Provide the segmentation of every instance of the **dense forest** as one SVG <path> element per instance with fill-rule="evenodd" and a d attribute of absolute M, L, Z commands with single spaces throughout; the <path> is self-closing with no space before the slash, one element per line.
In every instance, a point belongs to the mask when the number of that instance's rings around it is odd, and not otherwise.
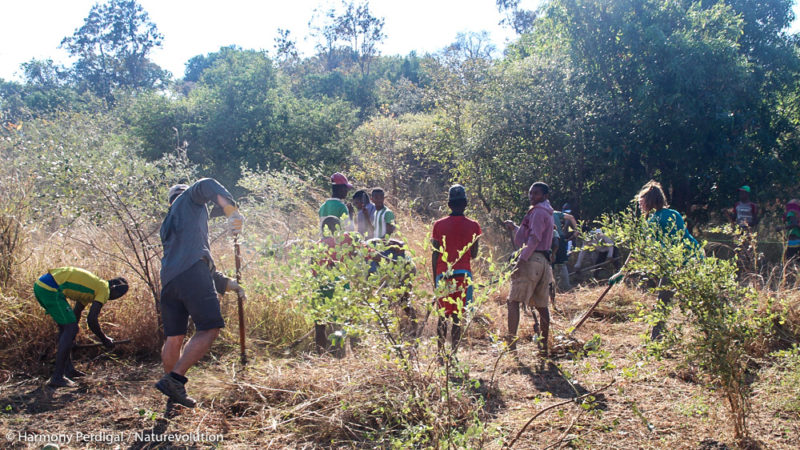
<path fill-rule="evenodd" d="M 521 212 L 525 205 L 523 193 L 531 180 L 542 179 L 553 185 L 558 204 L 569 200 L 584 219 L 621 208 L 643 182 L 654 177 L 667 186 L 674 207 L 700 220 L 730 204 L 736 187 L 749 183 L 761 201 L 785 200 L 795 192 L 800 168 L 798 81 L 800 66 L 796 36 L 786 33 L 793 18 L 791 0 L 666 1 L 662 0 L 550 0 L 534 11 L 520 9 L 517 0 L 497 0 L 497 6 L 519 37 L 500 53 L 483 32 L 460 33 L 452 44 L 433 54 L 383 55 L 380 51 L 386 18 L 373 16 L 367 3 L 343 2 L 338 8 L 316 16 L 309 30 L 316 42 L 316 54 L 299 57 L 294 36 L 280 28 L 270 50 L 252 50 L 232 46 L 190 59 L 182 76 L 165 72 L 148 58 L 164 37 L 136 1 L 115 0 L 93 7 L 83 25 L 60 44 L 76 61 L 68 68 L 44 59 L 23 63 L 24 82 L 0 81 L 0 115 L 6 139 L 34 124 L 83 121 L 109 123 L 115 136 L 139 156 L 152 161 L 180 150 L 204 173 L 234 187 L 244 168 L 343 170 L 365 185 L 384 185 L 396 198 L 415 199 L 421 209 L 453 179 L 469 186 L 478 206 L 489 215 Z"/>

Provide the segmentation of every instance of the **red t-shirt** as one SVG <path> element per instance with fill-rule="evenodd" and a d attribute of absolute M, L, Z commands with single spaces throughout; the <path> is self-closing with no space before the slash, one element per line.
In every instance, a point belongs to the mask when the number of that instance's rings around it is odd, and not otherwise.
<path fill-rule="evenodd" d="M 436 274 L 446 272 L 448 264 L 456 260 L 465 247 L 471 247 L 476 236 L 481 236 L 481 229 L 477 221 L 469 219 L 464 216 L 449 216 L 435 222 L 433 228 L 432 239 L 444 246 L 442 253 L 446 252 L 448 257 L 448 262 L 443 261 L 441 254 L 437 262 Z M 453 270 L 471 270 L 471 255 L 470 250 L 466 250 L 463 255 L 453 266 Z"/>

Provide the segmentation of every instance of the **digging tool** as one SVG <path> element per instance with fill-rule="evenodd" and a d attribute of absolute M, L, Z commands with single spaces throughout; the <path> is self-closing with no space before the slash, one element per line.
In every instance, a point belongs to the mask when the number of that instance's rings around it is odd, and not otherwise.
<path fill-rule="evenodd" d="M 243 297 L 240 289 L 237 293 L 238 314 L 239 328 L 239 338 L 241 357 L 241 363 L 244 365 L 248 364 L 247 363 L 245 337 L 245 329 L 244 312 Z M 236 281 L 241 287 L 241 259 L 240 246 L 238 240 L 238 236 L 234 236 L 234 247 L 236 276 Z"/>
<path fill-rule="evenodd" d="M 99 347 L 103 345 L 102 343 L 96 342 L 92 342 L 94 343 L 82 344 L 77 344 L 72 348 L 79 349 L 83 349 Z M 114 345 L 129 343 L 132 341 L 129 339 L 124 339 L 122 340 L 114 341 Z"/>
<path fill-rule="evenodd" d="M 604 298 L 614 285 L 621 281 L 624 277 L 623 273 L 619 272 L 613 276 L 608 280 L 608 285 L 601 295 L 593 305 L 584 314 L 580 320 L 577 324 L 572 330 L 569 335 L 570 338 L 574 333 L 587 319 L 591 313 L 599 304 Z"/>

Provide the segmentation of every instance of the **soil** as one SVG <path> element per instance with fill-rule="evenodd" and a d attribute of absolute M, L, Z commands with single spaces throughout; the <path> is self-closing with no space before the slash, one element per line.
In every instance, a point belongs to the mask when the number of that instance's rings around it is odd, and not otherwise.
<path fill-rule="evenodd" d="M 152 387 L 162 373 L 157 354 L 148 359 L 117 358 L 99 349 L 76 352 L 76 366 L 88 373 L 75 388 L 52 389 L 45 386 L 46 372 L 33 375 L 6 370 L 0 393 L 0 445 L 4 448 L 43 448 L 48 441 L 61 439 L 60 448 L 200 448 L 372 447 L 364 437 L 332 441 L 328 429 L 354 427 L 331 412 L 378 378 L 390 386 L 394 380 L 381 378 L 388 372 L 378 351 L 365 344 L 343 359 L 301 352 L 286 356 L 270 356 L 258 349 L 251 350 L 251 364 L 242 371 L 236 350 L 220 345 L 189 374 L 188 392 L 200 402 L 195 409 L 177 407 L 167 412 L 165 398 Z M 541 356 L 531 338 L 532 324 L 529 314 L 523 316 L 521 338 L 516 358 L 503 353 L 487 330 L 473 328 L 459 354 L 459 360 L 470 366 L 468 378 L 485 390 L 484 422 L 497 431 L 484 445 L 494 449 L 510 442 L 536 413 L 552 405 L 610 386 L 596 395 L 590 411 L 572 402 L 543 413 L 527 426 L 514 448 L 736 448 L 725 402 L 705 381 L 697 369 L 688 366 L 678 357 L 667 354 L 664 359 L 646 358 L 642 337 L 649 329 L 645 323 L 628 320 L 614 311 L 592 315 L 575 337 L 586 343 L 599 334 L 601 353 L 575 359 L 561 354 L 548 359 Z M 768 361 L 753 376 L 752 412 L 748 421 L 752 446 L 767 448 L 797 448 L 800 431 L 799 412 L 780 409 L 780 373 L 769 370 Z M 554 332 L 563 335 L 601 292 L 601 287 L 558 296 L 560 312 L 553 312 Z M 500 300 L 485 310 L 486 329 L 502 336 L 505 316 Z M 433 334 L 433 323 L 428 324 L 424 340 Z M 434 361 L 433 355 L 424 354 L 422 361 Z M 359 436 L 358 429 L 341 435 Z M 315 430 L 311 424 L 326 424 Z"/>

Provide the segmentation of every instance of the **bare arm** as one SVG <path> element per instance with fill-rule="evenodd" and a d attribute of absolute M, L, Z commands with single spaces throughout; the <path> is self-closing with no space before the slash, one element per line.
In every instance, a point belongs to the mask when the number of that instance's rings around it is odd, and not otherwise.
<path fill-rule="evenodd" d="M 106 347 L 113 346 L 112 342 L 103 332 L 99 324 L 99 320 L 98 320 L 100 312 L 103 306 L 101 302 L 94 301 L 91 306 L 87 318 L 87 323 L 90 329 L 97 337 Z"/>
<path fill-rule="evenodd" d="M 436 276 L 437 274 L 436 272 L 437 264 L 441 256 L 441 252 L 439 250 L 441 246 L 439 242 L 435 240 L 430 240 L 433 248 L 431 266 L 432 264 L 432 273 L 433 277 L 432 279 L 435 287 Z"/>
<path fill-rule="evenodd" d="M 478 256 L 479 248 L 479 241 L 477 238 L 472 246 L 470 252 L 471 250 L 471 258 L 475 258 Z"/>

